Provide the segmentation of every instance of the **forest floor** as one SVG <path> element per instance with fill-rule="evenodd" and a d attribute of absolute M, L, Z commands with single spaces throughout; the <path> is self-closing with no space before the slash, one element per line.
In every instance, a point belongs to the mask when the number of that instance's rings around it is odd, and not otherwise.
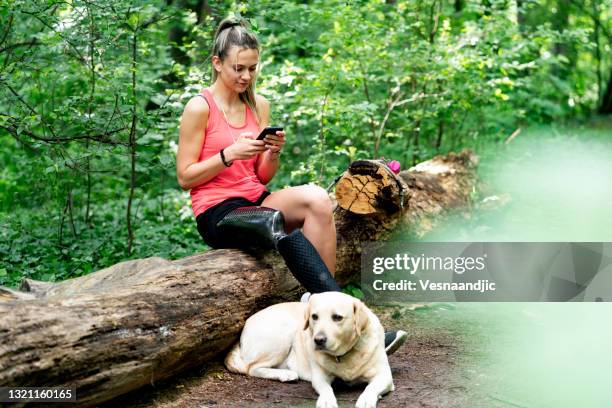
<path fill-rule="evenodd" d="M 386 329 L 405 329 L 410 333 L 405 345 L 389 358 L 396 390 L 380 400 L 378 407 L 475 407 L 487 400 L 486 406 L 497 406 L 497 402 L 484 396 L 477 397 L 473 385 L 481 374 L 476 368 L 483 355 L 479 346 L 471 350 L 472 345 L 486 343 L 486 337 L 479 334 L 482 322 L 464 315 L 452 304 L 441 303 L 424 306 L 398 305 L 372 307 Z M 284 383 L 249 377 L 228 372 L 220 360 L 180 377 L 128 395 L 120 399 L 110 402 L 108 406 L 152 407 L 159 408 L 259 407 L 314 407 L 317 395 L 308 382 Z M 349 388 L 345 386 L 336 386 L 335 391 L 340 407 L 353 407 L 364 387 Z"/>

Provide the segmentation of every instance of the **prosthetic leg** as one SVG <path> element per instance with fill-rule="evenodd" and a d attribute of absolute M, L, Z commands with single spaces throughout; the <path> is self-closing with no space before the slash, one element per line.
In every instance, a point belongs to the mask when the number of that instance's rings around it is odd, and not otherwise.
<path fill-rule="evenodd" d="M 241 207 L 232 211 L 217 223 L 217 230 L 219 234 L 237 241 L 239 247 L 256 246 L 268 249 L 277 249 L 295 278 L 311 293 L 341 290 L 313 245 L 298 229 L 289 234 L 285 234 L 284 225 L 284 216 L 280 211 L 265 207 L 255 206 L 253 207 Z"/>

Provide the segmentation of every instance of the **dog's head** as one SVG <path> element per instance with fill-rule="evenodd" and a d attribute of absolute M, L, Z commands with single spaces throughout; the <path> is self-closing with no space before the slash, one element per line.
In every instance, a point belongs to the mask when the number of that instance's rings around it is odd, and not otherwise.
<path fill-rule="evenodd" d="M 305 329 L 309 329 L 311 338 L 315 349 L 336 356 L 344 355 L 354 347 L 362 333 L 367 327 L 369 320 L 365 305 L 360 300 L 339 292 L 326 292 L 312 295 L 305 310 Z"/>

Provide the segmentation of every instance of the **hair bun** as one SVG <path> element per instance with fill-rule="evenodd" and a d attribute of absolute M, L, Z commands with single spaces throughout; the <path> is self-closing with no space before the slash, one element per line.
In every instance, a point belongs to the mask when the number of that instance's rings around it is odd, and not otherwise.
<path fill-rule="evenodd" d="M 219 28 L 219 32 L 229 28 L 234 28 L 232 27 L 240 26 L 248 29 L 248 27 L 245 20 L 243 19 L 234 19 L 230 18 L 225 20 L 221 23 Z"/>

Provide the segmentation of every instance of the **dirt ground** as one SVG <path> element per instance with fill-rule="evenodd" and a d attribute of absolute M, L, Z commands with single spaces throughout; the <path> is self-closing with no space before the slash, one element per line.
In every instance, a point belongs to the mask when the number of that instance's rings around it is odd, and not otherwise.
<path fill-rule="evenodd" d="M 467 348 L 467 338 L 473 338 L 477 330 L 455 313 L 452 303 L 416 307 L 403 305 L 372 307 L 386 329 L 403 329 L 408 331 L 409 336 L 405 345 L 389 358 L 396 390 L 380 400 L 378 407 L 442 407 L 449 408 L 475 406 L 469 399 L 467 386 L 472 378 L 469 361 L 478 354 Z M 178 378 L 143 389 L 111 402 L 105 406 L 176 408 L 249 407 L 314 407 L 317 395 L 308 382 L 284 383 L 248 377 L 228 372 L 220 362 L 212 362 L 199 370 L 190 372 Z M 351 388 L 341 385 L 333 387 L 340 407 L 353 407 L 363 387 Z"/>

